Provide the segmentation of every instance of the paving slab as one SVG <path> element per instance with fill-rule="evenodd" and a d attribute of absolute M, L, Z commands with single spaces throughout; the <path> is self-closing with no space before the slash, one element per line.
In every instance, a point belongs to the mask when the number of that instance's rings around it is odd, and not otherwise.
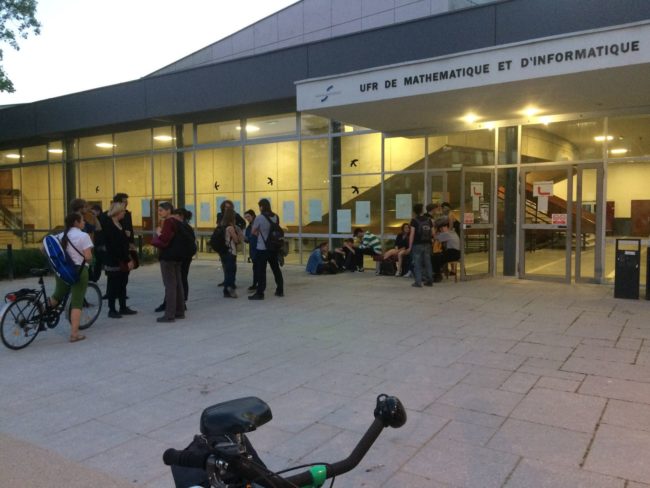
<path fill-rule="evenodd" d="M 374 402 L 379 393 L 398 394 L 407 408 L 408 422 L 402 429 L 385 431 L 359 467 L 336 481 L 342 486 L 370 488 L 555 487 L 640 488 L 649 482 L 647 467 L 626 456 L 648 451 L 650 442 L 650 346 L 644 343 L 650 320 L 650 302 L 613 300 L 611 287 L 523 281 L 506 278 L 442 283 L 420 291 L 409 287 L 410 281 L 359 273 L 313 278 L 296 266 L 285 266 L 286 297 L 248 303 L 243 288 L 238 300 L 226 300 L 216 285 L 222 274 L 215 260 L 196 260 L 191 267 L 187 320 L 157 325 L 153 311 L 163 294 L 158 266 L 143 266 L 130 276 L 129 305 L 140 312 L 123 320 L 108 320 L 105 310 L 82 343 L 68 344 L 69 325 L 63 321 L 56 329 L 40 334 L 28 348 L 15 352 L 0 348 L 0 486 L 43 486 L 40 473 L 7 457 L 6 445 L 23 459 L 44 459 L 49 487 L 102 486 L 172 487 L 171 474 L 160 458 L 167 447 L 183 448 L 198 431 L 201 410 L 212 404 L 244 396 L 258 396 L 270 404 L 275 419 L 249 436 L 272 470 L 304 462 L 331 461 L 346 456 L 373 419 Z M 0 294 L 35 283 L 30 279 L 0 282 Z M 247 285 L 251 279 L 249 266 L 241 266 L 238 281 Z"/>

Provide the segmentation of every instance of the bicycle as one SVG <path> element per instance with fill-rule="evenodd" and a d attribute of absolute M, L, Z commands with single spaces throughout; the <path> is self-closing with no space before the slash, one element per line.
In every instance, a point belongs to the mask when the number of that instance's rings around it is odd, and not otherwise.
<path fill-rule="evenodd" d="M 335 477 L 354 469 L 362 459 L 383 430 L 388 427 L 398 428 L 405 424 L 407 418 L 405 408 L 397 397 L 381 394 L 377 398 L 374 414 L 374 421 L 348 457 L 332 464 L 308 464 L 276 472 L 269 470 L 261 460 L 246 435 L 272 419 L 271 409 L 264 401 L 255 397 L 246 397 L 214 405 L 203 410 L 200 421 L 201 436 L 195 436 L 193 441 L 185 450 L 167 449 L 163 455 L 163 462 L 172 468 L 172 473 L 177 488 L 201 487 L 222 488 L 252 488 L 256 487 L 273 488 L 319 488 L 330 478 L 332 487 Z M 305 468 L 310 469 L 284 478 L 283 473 Z"/>
<path fill-rule="evenodd" d="M 68 302 L 70 295 L 70 290 L 65 296 L 55 307 L 50 306 L 43 278 L 49 273 L 49 269 L 33 269 L 29 272 L 39 279 L 40 290 L 24 288 L 7 294 L 5 298 L 6 305 L 0 316 L 0 336 L 4 345 L 13 350 L 18 350 L 28 346 L 36 337 L 40 331 L 55 328 L 59 323 L 61 315 L 65 312 L 67 320 L 70 321 L 70 309 Z M 89 282 L 85 293 L 79 330 L 84 330 L 90 327 L 96 320 L 101 312 L 102 304 L 102 294 L 99 288 L 95 283 Z"/>

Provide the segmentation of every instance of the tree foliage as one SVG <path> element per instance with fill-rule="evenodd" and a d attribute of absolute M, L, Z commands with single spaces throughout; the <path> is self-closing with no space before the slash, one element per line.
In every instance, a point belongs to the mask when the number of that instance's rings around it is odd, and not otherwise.
<path fill-rule="evenodd" d="M 0 0 L 0 92 L 8 92 L 13 93 L 15 90 L 13 83 L 7 76 L 2 65 L 3 55 L 2 44 L 9 44 L 13 49 L 20 50 L 18 39 L 26 39 L 31 32 L 36 35 L 40 34 L 40 24 L 36 18 L 37 0 Z"/>

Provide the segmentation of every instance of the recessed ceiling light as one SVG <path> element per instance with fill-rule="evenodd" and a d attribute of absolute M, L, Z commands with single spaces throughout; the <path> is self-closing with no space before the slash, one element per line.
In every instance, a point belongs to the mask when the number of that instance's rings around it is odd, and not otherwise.
<path fill-rule="evenodd" d="M 175 139 L 171 136 L 167 135 L 156 135 L 158 136 L 154 136 L 154 140 L 156 140 L 162 142 L 169 142 Z"/>
<path fill-rule="evenodd" d="M 6 154 L 6 158 L 11 159 L 19 159 L 21 158 L 20 154 L 14 153 L 8 153 L 10 154 Z"/>
<path fill-rule="evenodd" d="M 628 151 L 628 149 L 624 148 L 616 148 L 609 150 L 610 154 L 615 155 L 626 154 Z"/>
<path fill-rule="evenodd" d="M 260 130 L 260 128 L 254 125 L 248 124 L 246 127 L 246 132 L 256 132 Z M 237 126 L 236 129 L 240 131 L 241 130 L 241 126 Z"/>
<path fill-rule="evenodd" d="M 614 137 L 610 135 L 606 136 L 602 135 L 598 136 L 595 136 L 594 139 L 597 142 L 604 142 L 605 140 L 610 141 L 614 139 Z"/>
<path fill-rule="evenodd" d="M 542 111 L 538 108 L 533 106 L 528 106 L 521 112 L 525 115 L 529 117 L 536 115 Z"/>
<path fill-rule="evenodd" d="M 61 154 L 63 153 L 63 149 L 54 148 L 50 148 L 49 150 L 48 148 L 48 152 L 54 154 Z"/>
<path fill-rule="evenodd" d="M 469 112 L 471 113 L 467 113 L 464 117 L 463 115 L 462 120 L 469 124 L 472 124 L 478 120 L 479 118 L 476 114 Z"/>
<path fill-rule="evenodd" d="M 96 147 L 105 149 L 110 148 L 116 147 L 115 144 L 105 142 L 101 142 L 99 143 L 95 143 Z"/>

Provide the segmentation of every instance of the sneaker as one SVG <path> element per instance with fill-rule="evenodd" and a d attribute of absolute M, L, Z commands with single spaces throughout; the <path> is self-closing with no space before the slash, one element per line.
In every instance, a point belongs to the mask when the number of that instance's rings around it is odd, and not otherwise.
<path fill-rule="evenodd" d="M 162 304 L 158 306 L 155 310 L 155 312 L 161 312 L 165 311 L 166 305 L 164 302 Z"/>
<path fill-rule="evenodd" d="M 168 323 L 175 322 L 175 319 L 173 318 L 168 318 L 164 316 L 163 316 L 156 319 L 156 322 L 161 323 Z"/>
<path fill-rule="evenodd" d="M 264 295 L 256 293 L 254 294 L 249 296 L 248 299 L 251 300 L 264 300 Z"/>
<path fill-rule="evenodd" d="M 397 272 L 396 270 L 395 277 L 399 277 L 401 276 L 401 272 L 398 270 Z"/>
<path fill-rule="evenodd" d="M 412 276 L 412 272 L 410 270 L 403 276 L 406 278 L 410 278 Z"/>
<path fill-rule="evenodd" d="M 224 297 L 229 298 L 236 298 L 238 297 L 233 287 L 226 287 L 228 288 L 224 288 Z"/>
<path fill-rule="evenodd" d="M 357 267 L 357 271 L 360 272 L 364 272 L 365 270 L 362 266 L 358 266 L 360 267 Z"/>
<path fill-rule="evenodd" d="M 418 283 L 414 283 L 410 286 L 415 287 L 417 287 L 421 288 L 422 286 L 422 284 Z"/>
<path fill-rule="evenodd" d="M 110 318 L 117 319 L 122 318 L 122 315 L 116 311 L 109 311 L 108 313 L 108 317 Z"/>
<path fill-rule="evenodd" d="M 119 310 L 119 314 L 124 315 L 134 315 L 138 313 L 137 311 L 132 309 L 128 307 Z"/>
<path fill-rule="evenodd" d="M 276 290 L 275 292 L 275 296 L 280 297 L 284 297 L 284 295 L 283 291 Z"/>

